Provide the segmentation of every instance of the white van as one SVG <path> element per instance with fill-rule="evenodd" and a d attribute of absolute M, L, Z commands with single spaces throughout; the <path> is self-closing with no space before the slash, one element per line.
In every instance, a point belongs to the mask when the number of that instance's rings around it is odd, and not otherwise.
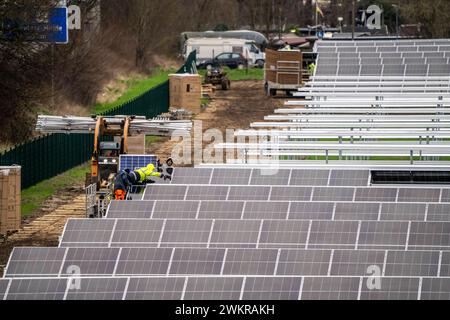
<path fill-rule="evenodd" d="M 239 53 L 248 59 L 249 65 L 263 67 L 265 63 L 265 53 L 258 48 L 255 43 L 247 40 L 239 39 L 217 38 L 191 38 L 186 41 L 183 50 L 183 55 L 186 60 L 190 53 L 195 50 L 197 51 L 197 64 L 199 65 L 208 60 L 210 60 L 223 53 L 233 52 L 234 53 Z"/>

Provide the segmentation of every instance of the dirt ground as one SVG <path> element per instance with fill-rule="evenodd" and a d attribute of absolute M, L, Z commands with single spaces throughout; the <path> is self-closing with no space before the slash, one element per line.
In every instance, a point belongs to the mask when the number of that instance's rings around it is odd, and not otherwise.
<path fill-rule="evenodd" d="M 250 123 L 263 120 L 265 116 L 273 113 L 274 109 L 281 107 L 283 103 L 283 99 L 270 99 L 265 96 L 262 81 L 240 81 L 232 83 L 231 91 L 217 91 L 211 102 L 204 112 L 196 116 L 194 120 L 203 120 L 203 131 L 213 128 L 218 129 L 224 132 L 228 129 L 249 129 Z M 74 201 L 84 194 L 83 189 L 78 186 L 74 186 L 55 195 L 46 201 L 42 208 L 32 217 L 24 220 L 24 230 L 13 236 L 8 240 L 0 244 L 0 278 L 11 252 L 14 247 L 53 247 L 58 245 L 60 236 L 67 218 L 72 217 L 82 217 L 84 213 L 81 209 L 82 203 L 72 208 Z M 147 149 L 147 153 L 156 154 L 162 159 L 166 159 L 171 156 L 172 149 L 175 143 L 166 139 L 152 145 Z M 51 223 L 51 232 L 47 232 Z"/>

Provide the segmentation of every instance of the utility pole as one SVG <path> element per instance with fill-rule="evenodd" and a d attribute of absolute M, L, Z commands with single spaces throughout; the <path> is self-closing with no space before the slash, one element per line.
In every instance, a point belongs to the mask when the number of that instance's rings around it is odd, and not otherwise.
<path fill-rule="evenodd" d="M 399 5 L 394 4 L 392 5 L 396 10 L 396 34 L 398 40 L 400 36 L 399 23 L 399 9 L 400 11 Z"/>
<path fill-rule="evenodd" d="M 355 6 L 355 0 L 353 0 L 352 3 L 352 40 L 356 39 L 355 38 L 355 22 L 356 18 L 355 9 L 356 11 Z"/>

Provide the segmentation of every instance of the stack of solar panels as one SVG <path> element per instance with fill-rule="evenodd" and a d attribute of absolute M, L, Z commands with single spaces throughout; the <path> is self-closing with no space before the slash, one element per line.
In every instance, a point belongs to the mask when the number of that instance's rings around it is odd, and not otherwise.
<path fill-rule="evenodd" d="M 6 269 L 5 278 L 0 280 L 0 299 L 119 299 L 166 299 L 181 300 L 208 299 L 245 300 L 386 299 L 450 299 L 450 188 L 443 186 L 412 187 L 408 186 L 372 186 L 369 170 L 311 170 L 283 169 L 273 172 L 257 169 L 198 168 L 194 169 L 176 169 L 173 181 L 169 184 L 148 186 L 141 201 L 112 202 L 105 220 L 69 220 L 58 248 L 15 248 Z"/>

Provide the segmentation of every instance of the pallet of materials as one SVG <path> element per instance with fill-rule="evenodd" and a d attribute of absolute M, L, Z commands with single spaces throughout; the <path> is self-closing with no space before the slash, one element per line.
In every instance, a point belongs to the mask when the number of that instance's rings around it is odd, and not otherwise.
<path fill-rule="evenodd" d="M 294 51 L 276 51 L 267 49 L 266 52 L 266 66 L 265 64 L 266 81 L 274 83 L 281 85 L 291 85 L 300 86 L 302 83 L 303 66 L 302 55 L 301 51 L 298 50 Z"/>
<path fill-rule="evenodd" d="M 194 113 L 201 113 L 202 83 L 202 79 L 200 75 L 194 74 L 173 74 L 169 76 L 170 92 L 170 108 L 177 109 L 185 109 L 190 111 Z"/>
<path fill-rule="evenodd" d="M 11 232 L 19 230 L 21 226 L 21 167 L 0 167 L 0 235 L 4 236 Z"/>

